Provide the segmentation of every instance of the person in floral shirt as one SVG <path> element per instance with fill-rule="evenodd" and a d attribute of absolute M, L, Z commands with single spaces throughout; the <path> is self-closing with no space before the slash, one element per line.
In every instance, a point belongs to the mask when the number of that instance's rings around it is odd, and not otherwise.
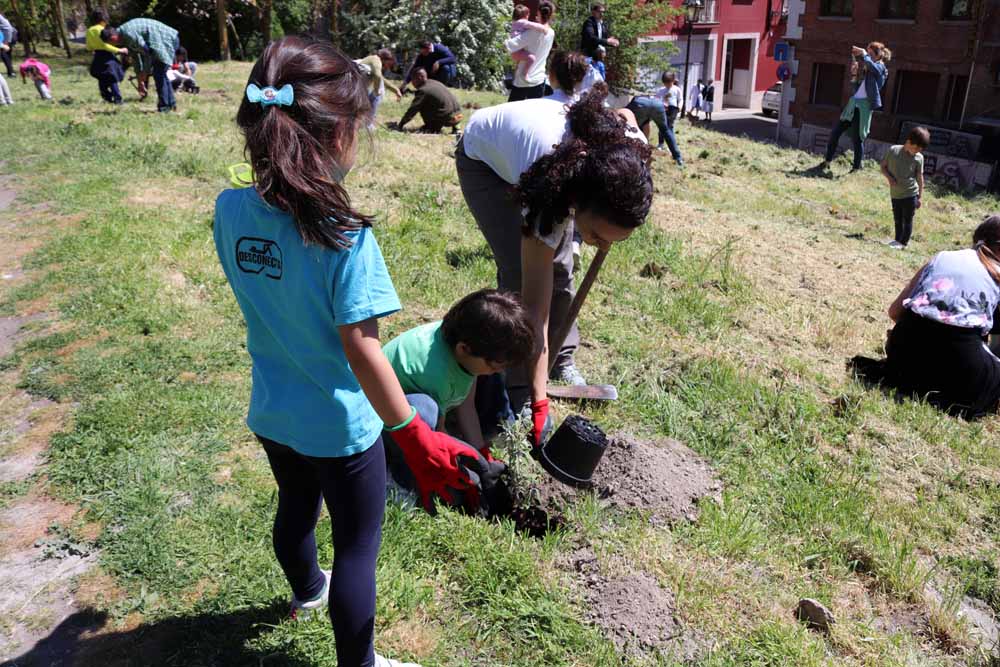
<path fill-rule="evenodd" d="M 929 402 L 956 415 L 971 419 L 996 411 L 1000 402 L 1000 362 L 987 345 L 989 335 L 1000 336 L 1000 214 L 986 218 L 974 231 L 972 248 L 938 253 L 922 267 L 890 306 L 888 315 L 896 323 L 889 335 L 886 348 L 885 382 L 904 392 L 926 397 Z"/>

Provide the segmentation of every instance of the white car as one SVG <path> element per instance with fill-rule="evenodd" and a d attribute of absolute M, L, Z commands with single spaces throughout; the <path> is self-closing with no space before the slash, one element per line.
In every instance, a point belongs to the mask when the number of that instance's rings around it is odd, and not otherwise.
<path fill-rule="evenodd" d="M 762 111 L 764 115 L 769 116 L 779 113 L 780 109 L 782 84 L 781 82 L 777 82 L 764 93 L 762 100 Z"/>

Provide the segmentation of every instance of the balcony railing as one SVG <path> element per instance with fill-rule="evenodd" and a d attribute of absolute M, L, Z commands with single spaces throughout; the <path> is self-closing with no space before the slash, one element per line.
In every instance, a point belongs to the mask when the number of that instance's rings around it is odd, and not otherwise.
<path fill-rule="evenodd" d="M 704 0 L 704 6 L 696 23 L 696 24 L 717 23 L 718 21 L 717 7 L 719 3 L 718 0 Z"/>

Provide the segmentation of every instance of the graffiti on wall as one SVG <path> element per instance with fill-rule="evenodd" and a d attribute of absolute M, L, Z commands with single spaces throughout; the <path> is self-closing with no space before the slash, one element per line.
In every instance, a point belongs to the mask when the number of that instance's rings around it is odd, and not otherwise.
<path fill-rule="evenodd" d="M 985 189 L 989 184 L 993 169 L 991 165 L 959 157 L 925 151 L 924 170 L 925 179 L 938 185 L 958 191 L 971 191 Z M 800 129 L 798 148 L 816 153 L 824 153 L 829 140 L 831 129 L 804 123 Z M 866 159 L 881 161 L 890 147 L 889 143 L 870 139 L 865 142 L 864 150 Z M 848 136 L 843 135 L 838 148 L 845 150 L 852 150 L 852 142 Z"/>
<path fill-rule="evenodd" d="M 978 154 L 982 138 L 981 136 L 938 127 L 924 126 L 930 131 L 931 141 L 927 151 L 940 155 L 963 158 L 969 160 L 974 160 Z M 906 137 L 913 128 L 921 125 L 917 123 L 909 121 L 902 123 L 899 142 L 903 143 Z"/>

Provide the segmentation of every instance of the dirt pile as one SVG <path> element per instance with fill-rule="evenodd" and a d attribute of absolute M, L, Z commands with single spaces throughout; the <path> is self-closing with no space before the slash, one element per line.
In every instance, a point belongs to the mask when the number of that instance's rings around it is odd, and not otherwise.
<path fill-rule="evenodd" d="M 685 633 L 682 625 L 675 616 L 675 600 L 672 592 L 661 586 L 654 577 L 643 571 L 616 572 L 612 577 L 603 573 L 593 552 L 588 546 L 573 553 L 566 561 L 565 568 L 578 576 L 577 585 L 586 602 L 586 620 L 598 627 L 623 653 L 635 656 L 648 656 L 651 651 L 657 651 L 664 655 L 688 661 L 700 653 L 700 645 Z"/>
<path fill-rule="evenodd" d="M 703 497 L 719 497 L 722 484 L 706 461 L 680 442 L 670 439 L 647 441 L 620 434 L 610 436 L 608 447 L 594 475 L 591 489 L 582 492 L 594 492 L 606 506 L 621 510 L 637 510 L 649 512 L 651 522 L 659 527 L 682 519 L 692 521 L 697 518 L 697 503 Z M 562 511 L 581 492 L 547 477 L 539 486 L 540 505 L 551 511 Z"/>

